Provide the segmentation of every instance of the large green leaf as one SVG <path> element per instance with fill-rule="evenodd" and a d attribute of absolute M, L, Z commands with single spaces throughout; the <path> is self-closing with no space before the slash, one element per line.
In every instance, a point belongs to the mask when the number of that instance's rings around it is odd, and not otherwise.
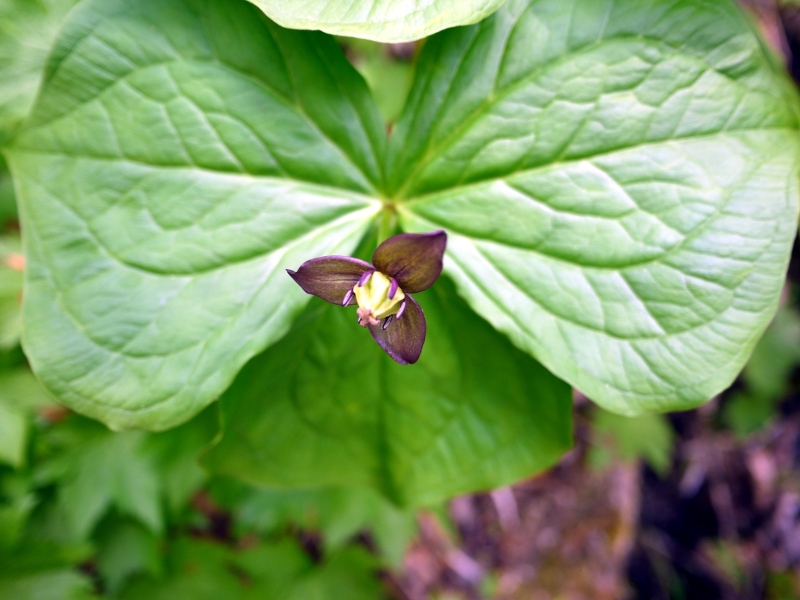
<path fill-rule="evenodd" d="M 224 434 L 220 442 L 203 457 L 203 464 L 215 472 L 237 476 L 257 484 L 285 487 L 344 484 L 374 486 L 400 505 L 433 503 L 457 493 L 502 486 L 551 465 L 571 444 L 571 390 L 476 316 L 452 293 L 451 286 L 440 280 L 433 290 L 418 296 L 428 322 L 428 338 L 420 361 L 412 368 L 398 365 L 378 350 L 368 333 L 356 325 L 353 309 L 338 308 L 316 301 L 284 339 L 248 364 L 221 400 Z"/>
<path fill-rule="evenodd" d="M 77 0 L 0 0 L 0 144 L 4 143 L 31 108 L 40 83 L 48 51 L 56 36 L 61 21 Z"/>
<path fill-rule="evenodd" d="M 505 0 L 406 0 L 400 2 L 393 0 L 277 0 L 250 0 L 283 27 L 302 29 L 317 29 L 333 34 L 364 38 L 384 42 L 401 42 L 419 39 L 449 27 L 475 23 L 489 15 L 505 2 Z"/>
<path fill-rule="evenodd" d="M 373 198 L 381 180 L 379 164 L 385 139 L 380 118 L 362 81 L 349 66 L 333 40 L 322 35 L 284 30 L 269 22 L 250 4 L 209 0 L 97 1 L 86 2 L 73 12 L 52 53 L 40 101 L 8 155 L 21 203 L 27 257 L 24 344 L 32 365 L 47 387 L 66 404 L 118 428 L 136 426 L 163 429 L 186 420 L 219 395 L 251 356 L 282 336 L 306 299 L 283 270 L 313 255 L 351 252 L 379 205 Z"/>
<path fill-rule="evenodd" d="M 406 112 L 397 125 L 388 157 L 390 196 L 396 199 L 404 228 L 419 231 L 445 227 L 450 234 L 446 268 L 473 309 L 557 374 L 612 411 L 627 414 L 694 407 L 731 383 L 774 313 L 796 230 L 798 199 L 798 100 L 791 83 L 774 66 L 735 3 L 727 1 L 513 0 L 480 26 L 445 32 L 427 42 Z"/>

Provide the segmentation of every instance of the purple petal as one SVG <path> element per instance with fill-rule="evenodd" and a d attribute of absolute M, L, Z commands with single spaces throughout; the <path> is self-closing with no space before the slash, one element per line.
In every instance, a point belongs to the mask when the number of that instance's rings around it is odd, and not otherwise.
<path fill-rule="evenodd" d="M 309 260 L 303 263 L 297 271 L 287 270 L 287 272 L 306 293 L 314 295 L 334 304 L 342 305 L 345 297 L 365 272 L 375 270 L 370 264 L 355 258 L 340 256 L 326 256 Z M 356 300 L 351 296 L 348 303 L 353 304 Z"/>
<path fill-rule="evenodd" d="M 378 246 L 373 255 L 372 260 L 376 269 L 391 277 L 395 278 L 404 292 L 413 293 L 423 291 L 432 285 L 442 272 L 442 260 L 448 236 L 442 230 L 426 234 L 399 234 L 386 240 Z"/>
<path fill-rule="evenodd" d="M 389 355 L 392 359 L 401 364 L 413 364 L 419 359 L 425 339 L 426 331 L 426 323 L 423 311 L 417 302 L 411 296 L 406 296 L 406 309 L 402 319 L 393 319 L 384 331 L 380 325 L 369 327 L 374 339 Z"/>

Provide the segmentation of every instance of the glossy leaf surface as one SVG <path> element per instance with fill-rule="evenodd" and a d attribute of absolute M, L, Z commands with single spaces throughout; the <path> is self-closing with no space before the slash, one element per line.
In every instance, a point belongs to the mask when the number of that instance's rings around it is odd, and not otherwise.
<path fill-rule="evenodd" d="M 402 42 L 419 39 L 446 28 L 478 22 L 496 10 L 506 0 L 406 0 L 399 2 L 392 0 L 304 0 L 288 2 L 284 0 L 250 0 L 274 20 L 285 27 L 303 29 L 318 29 L 332 34 L 363 38 L 384 42 Z"/>
<path fill-rule="evenodd" d="M 413 368 L 400 366 L 376 349 L 367 332 L 355 325 L 355 310 L 314 303 L 284 339 L 248 364 L 221 400 L 224 434 L 221 441 L 204 456 L 203 464 L 214 472 L 237 476 L 258 484 L 283 487 L 308 487 L 316 485 L 350 485 L 375 486 L 400 505 L 433 503 L 456 493 L 501 486 L 549 466 L 571 445 L 571 398 L 569 388 L 477 317 L 452 293 L 452 286 L 440 281 L 431 291 L 417 295 L 430 325 L 423 356 Z"/>
<path fill-rule="evenodd" d="M 77 0 L 0 0 L 0 145 L 6 141 L 25 117 L 32 106 L 41 81 L 47 54 L 57 34 L 61 21 Z"/>
<path fill-rule="evenodd" d="M 321 35 L 284 30 L 266 21 L 247 3 L 181 0 L 130 2 L 87 1 L 72 14 L 51 57 L 44 92 L 9 156 L 21 200 L 28 268 L 24 311 L 26 351 L 36 372 L 55 395 L 70 406 L 118 428 L 134 426 L 163 429 L 185 421 L 222 392 L 248 358 L 282 336 L 306 299 L 283 270 L 315 255 L 351 252 L 378 206 L 370 197 L 380 180 L 378 163 L 383 143 L 380 118 L 362 83 L 331 40 Z"/>
<path fill-rule="evenodd" d="M 497 15 L 475 27 L 445 32 L 426 44 L 407 110 L 395 129 L 388 164 L 393 166 L 389 182 L 406 230 L 418 231 L 445 228 L 449 234 L 447 271 L 474 309 L 550 369 L 608 409 L 624 414 L 693 408 L 726 387 L 738 373 L 775 310 L 797 225 L 798 101 L 791 83 L 775 68 L 734 2 L 573 0 L 565 2 L 511 0 Z"/>

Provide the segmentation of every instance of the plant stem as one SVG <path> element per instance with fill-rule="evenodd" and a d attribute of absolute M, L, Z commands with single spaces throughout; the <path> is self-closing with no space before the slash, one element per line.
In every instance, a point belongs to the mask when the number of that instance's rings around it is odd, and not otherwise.
<path fill-rule="evenodd" d="M 378 244 L 379 244 L 393 235 L 397 228 L 397 220 L 395 206 L 391 203 L 385 203 L 381 214 L 381 218 L 378 229 Z"/>

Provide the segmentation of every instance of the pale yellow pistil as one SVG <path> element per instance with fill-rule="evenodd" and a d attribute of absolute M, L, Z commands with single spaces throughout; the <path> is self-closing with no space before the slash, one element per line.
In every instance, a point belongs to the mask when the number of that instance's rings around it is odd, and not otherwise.
<path fill-rule="evenodd" d="M 359 324 L 364 327 L 377 325 L 383 320 L 390 316 L 397 314 L 405 297 L 404 293 L 398 286 L 392 299 L 388 298 L 391 285 L 391 279 L 382 273 L 375 270 L 362 286 L 356 285 L 353 290 L 359 308 L 357 310 Z"/>

